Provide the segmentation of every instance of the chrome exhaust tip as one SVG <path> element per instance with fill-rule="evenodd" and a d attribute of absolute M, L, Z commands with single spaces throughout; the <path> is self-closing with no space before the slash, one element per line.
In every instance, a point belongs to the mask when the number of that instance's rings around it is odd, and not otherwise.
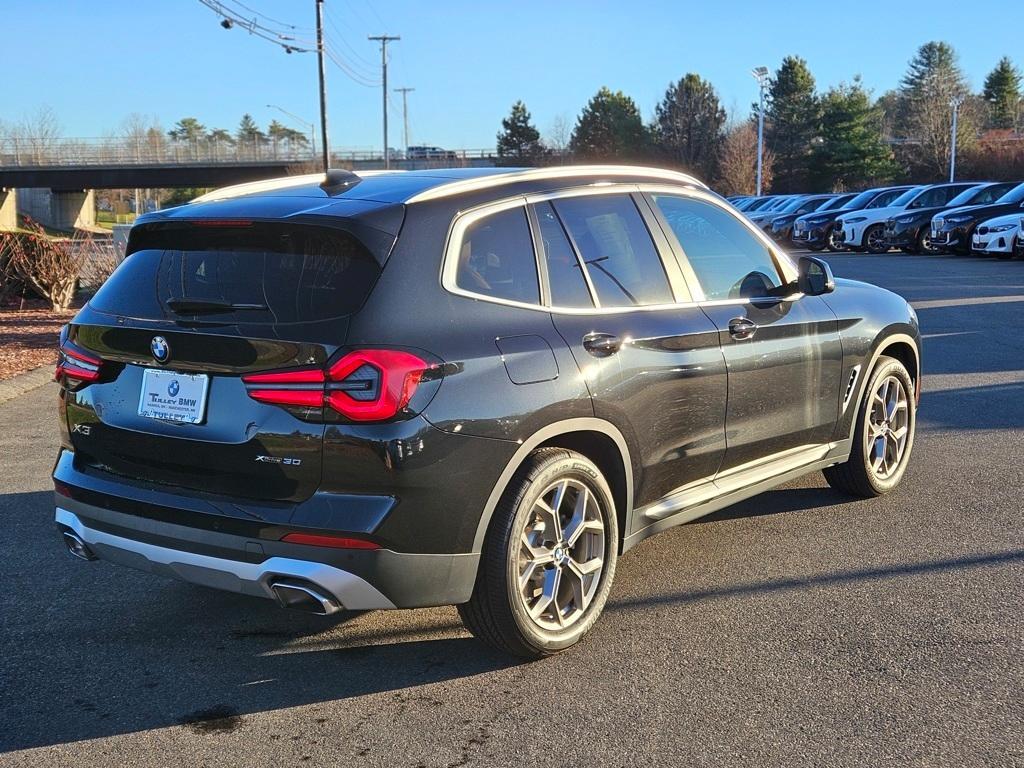
<path fill-rule="evenodd" d="M 271 589 L 281 607 L 321 615 L 329 615 L 341 610 L 341 606 L 333 597 L 322 591 L 312 583 L 296 580 L 276 580 L 269 585 Z"/>
<path fill-rule="evenodd" d="M 69 553 L 76 558 L 86 561 L 93 561 L 98 559 L 97 557 L 83 540 L 74 532 L 67 530 L 62 530 L 62 537 Z"/>

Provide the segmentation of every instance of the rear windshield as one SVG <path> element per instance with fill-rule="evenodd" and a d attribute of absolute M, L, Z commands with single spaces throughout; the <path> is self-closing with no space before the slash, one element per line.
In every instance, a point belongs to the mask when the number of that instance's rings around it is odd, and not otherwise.
<path fill-rule="evenodd" d="M 348 232 L 330 228 L 259 223 L 201 225 L 176 223 L 150 226 L 132 235 L 132 252 L 90 300 L 90 306 L 99 311 L 134 318 L 157 320 L 200 319 L 233 324 L 279 324 L 317 322 L 351 314 L 362 305 L 380 272 L 379 265 L 360 241 Z"/>
<path fill-rule="evenodd" d="M 1002 204 L 1011 203 L 1016 203 L 1024 201 L 1024 183 L 1018 185 L 1005 194 L 995 202 Z"/>

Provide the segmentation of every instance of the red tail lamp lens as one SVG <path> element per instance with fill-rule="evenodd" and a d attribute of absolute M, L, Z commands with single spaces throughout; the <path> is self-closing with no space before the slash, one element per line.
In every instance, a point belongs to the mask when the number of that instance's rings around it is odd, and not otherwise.
<path fill-rule="evenodd" d="M 413 354 L 395 350 L 374 349 L 354 351 L 345 355 L 325 373 L 320 369 L 289 370 L 245 375 L 242 379 L 253 399 L 270 404 L 305 407 L 328 407 L 354 421 L 381 421 L 393 418 L 408 404 L 430 364 Z"/>

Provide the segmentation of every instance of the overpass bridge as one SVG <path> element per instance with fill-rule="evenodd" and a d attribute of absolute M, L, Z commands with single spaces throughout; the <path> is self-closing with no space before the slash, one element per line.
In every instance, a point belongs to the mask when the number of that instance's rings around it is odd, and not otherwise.
<path fill-rule="evenodd" d="M 270 142 L 167 141 L 158 136 L 146 140 L 88 139 L 37 140 L 12 138 L 0 139 L 0 229 L 16 228 L 19 209 L 51 228 L 68 229 L 95 224 L 95 189 L 142 189 L 188 187 L 216 187 L 319 170 L 320 156 L 309 147 Z M 390 167 L 407 170 L 437 167 L 494 166 L 499 160 L 492 149 L 482 150 L 448 150 L 430 157 L 405 158 L 404 153 L 391 150 Z M 368 170 L 384 168 L 384 155 L 378 151 L 339 151 L 331 153 L 331 167 Z"/>

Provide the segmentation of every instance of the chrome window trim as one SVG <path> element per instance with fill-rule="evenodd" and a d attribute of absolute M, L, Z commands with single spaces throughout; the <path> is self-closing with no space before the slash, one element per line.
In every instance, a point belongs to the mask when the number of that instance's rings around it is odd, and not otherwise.
<path fill-rule="evenodd" d="M 541 266 L 539 260 L 539 253 L 525 198 L 523 195 L 487 203 L 457 214 L 450 226 L 442 262 L 441 283 L 443 288 L 453 294 L 503 305 L 524 308 L 545 310 Z M 523 215 L 532 245 L 538 287 L 539 303 L 536 304 L 501 298 L 468 290 L 457 285 L 458 254 L 467 228 L 483 218 L 515 208 L 523 208 Z"/>
<path fill-rule="evenodd" d="M 542 302 L 546 265 L 541 263 L 542 249 L 538 244 L 527 206 L 540 202 L 548 202 L 561 198 L 605 194 L 657 193 L 690 196 L 717 206 L 739 220 L 764 244 L 780 266 L 780 272 L 792 273 L 791 281 L 795 281 L 798 273 L 789 255 L 779 249 L 756 227 L 742 216 L 730 211 L 730 207 L 712 192 L 688 186 L 629 182 L 625 183 L 600 182 L 546 193 L 531 193 L 492 201 L 457 212 L 450 225 L 443 253 L 440 277 L 442 288 L 453 295 L 510 307 L 556 314 L 575 315 L 610 315 L 641 311 L 661 311 L 710 306 L 746 305 L 752 300 L 744 298 L 707 300 L 699 283 L 691 284 L 684 269 L 683 276 L 693 298 L 689 301 L 637 306 L 576 308 L 560 307 L 545 303 L 536 304 L 504 299 L 460 288 L 455 282 L 458 266 L 458 251 L 467 226 L 488 215 L 522 206 L 526 210 Z M 795 293 L 785 297 L 771 297 L 776 301 L 794 301 L 803 297 L 803 293 Z M 664 260 L 669 254 L 661 254 L 659 248 L 659 256 Z M 670 243 L 669 233 L 663 233 Z"/>

